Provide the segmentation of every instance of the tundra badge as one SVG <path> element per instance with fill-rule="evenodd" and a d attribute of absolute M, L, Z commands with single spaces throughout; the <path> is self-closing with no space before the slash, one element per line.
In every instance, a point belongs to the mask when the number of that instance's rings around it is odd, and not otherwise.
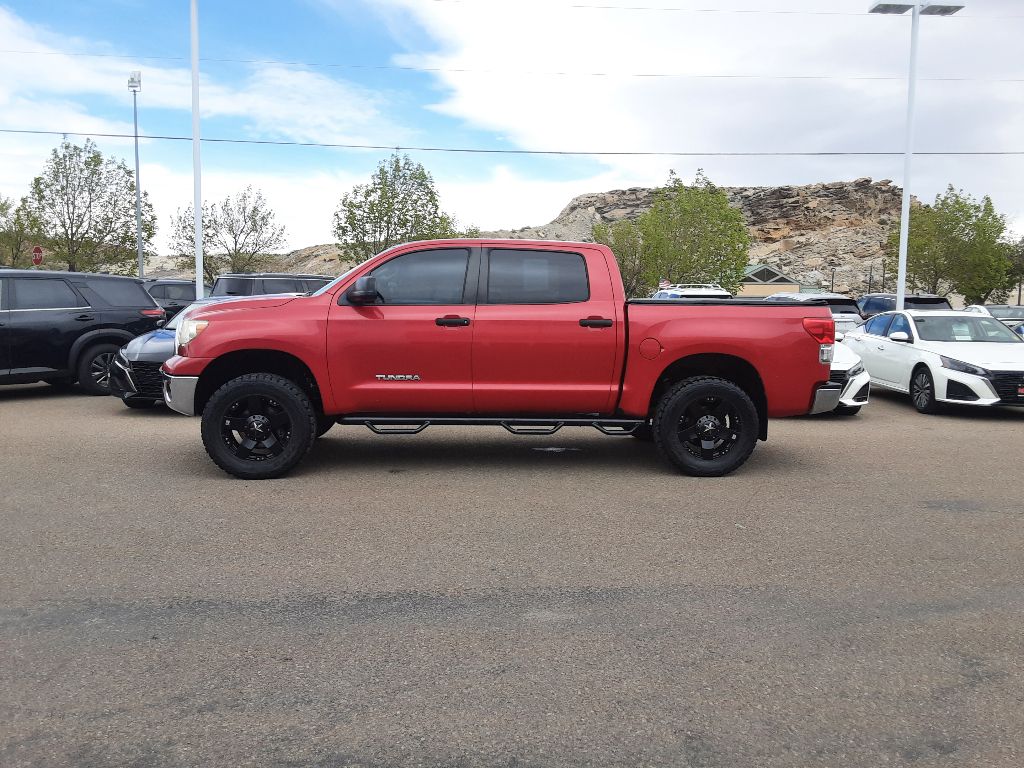
<path fill-rule="evenodd" d="M 377 380 L 384 381 L 420 381 L 421 379 L 418 374 L 376 374 L 375 376 Z"/>

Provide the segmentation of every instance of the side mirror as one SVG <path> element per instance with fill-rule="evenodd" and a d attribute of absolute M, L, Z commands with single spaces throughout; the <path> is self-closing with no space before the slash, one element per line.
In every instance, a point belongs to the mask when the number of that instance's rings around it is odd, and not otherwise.
<path fill-rule="evenodd" d="M 376 303 L 378 292 L 376 286 L 376 278 L 372 276 L 364 276 L 357 279 L 353 286 L 346 292 L 345 296 L 349 303 L 353 305 L 368 305 Z"/>
<path fill-rule="evenodd" d="M 905 332 L 901 331 L 895 331 L 889 335 L 889 339 L 896 342 L 909 343 L 910 339 L 909 335 Z"/>

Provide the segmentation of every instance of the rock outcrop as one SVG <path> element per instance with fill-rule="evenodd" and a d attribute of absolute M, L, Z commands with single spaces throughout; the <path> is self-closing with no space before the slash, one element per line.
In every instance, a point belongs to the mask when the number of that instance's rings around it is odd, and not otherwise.
<path fill-rule="evenodd" d="M 849 182 L 834 182 L 799 186 L 726 188 L 730 203 L 742 211 L 753 242 L 750 251 L 750 263 L 771 265 L 803 285 L 828 288 L 835 268 L 835 290 L 842 292 L 862 292 L 867 289 L 869 272 L 877 291 L 881 277 L 884 244 L 898 224 L 902 191 L 888 180 L 874 182 L 868 177 Z M 528 239 L 548 239 L 590 241 L 593 224 L 635 218 L 650 207 L 657 190 L 650 188 L 631 188 L 601 193 L 584 194 L 574 198 L 552 222 L 544 226 L 489 232 L 488 236 Z"/>

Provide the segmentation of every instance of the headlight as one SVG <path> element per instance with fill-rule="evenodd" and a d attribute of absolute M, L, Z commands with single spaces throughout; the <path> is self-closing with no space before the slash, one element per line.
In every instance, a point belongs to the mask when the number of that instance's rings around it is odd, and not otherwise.
<path fill-rule="evenodd" d="M 176 330 L 175 344 L 178 349 L 187 344 L 199 335 L 208 325 L 208 321 L 200 320 L 185 319 L 184 321 L 180 322 Z"/>
<path fill-rule="evenodd" d="M 943 367 L 957 371 L 982 377 L 990 377 L 990 372 L 983 368 L 943 356 L 940 356 Z"/>
<path fill-rule="evenodd" d="M 848 371 L 848 376 L 852 378 L 864 372 L 865 368 L 864 368 L 863 364 L 858 364 Z"/>

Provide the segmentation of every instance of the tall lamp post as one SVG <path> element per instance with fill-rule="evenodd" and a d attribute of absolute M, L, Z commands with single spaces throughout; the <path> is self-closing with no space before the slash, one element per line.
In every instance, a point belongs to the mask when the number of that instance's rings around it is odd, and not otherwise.
<path fill-rule="evenodd" d="M 963 5 L 942 4 L 929 2 L 902 3 L 876 2 L 870 6 L 869 13 L 902 15 L 908 11 L 912 11 L 910 54 L 908 80 L 908 95 L 905 138 L 904 166 L 899 245 L 896 309 L 902 310 L 904 306 L 909 229 L 911 168 L 913 151 L 913 139 L 919 19 L 920 15 L 950 16 L 962 9 Z"/>
<path fill-rule="evenodd" d="M 133 71 L 129 73 L 128 87 L 132 94 L 133 100 L 134 137 L 135 159 L 135 184 L 136 206 L 136 231 L 138 266 L 138 274 L 141 279 L 144 275 L 144 261 L 142 231 L 140 171 L 139 158 L 137 109 L 137 93 L 141 91 L 141 71 Z"/>

